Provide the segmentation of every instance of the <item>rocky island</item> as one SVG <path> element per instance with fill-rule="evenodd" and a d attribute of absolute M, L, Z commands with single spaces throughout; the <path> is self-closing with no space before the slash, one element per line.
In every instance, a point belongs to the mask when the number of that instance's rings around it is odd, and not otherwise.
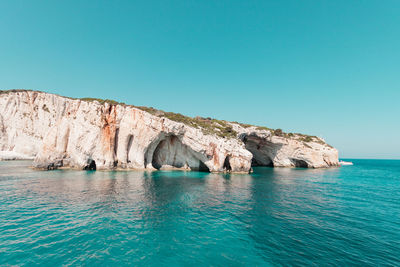
<path fill-rule="evenodd" d="M 22 90 L 0 91 L 0 159 L 8 159 L 29 158 L 34 159 L 34 167 L 49 170 L 63 167 L 92 170 L 99 169 L 181 169 L 214 172 L 249 172 L 253 166 L 325 168 L 338 165 L 338 151 L 326 143 L 322 138 L 302 134 L 286 133 L 279 129 L 275 130 L 268 128 L 208 118 L 197 117 L 193 118 L 170 112 L 166 112 L 146 107 L 139 107 L 113 101 L 88 98 L 76 99 L 38 91 Z"/>

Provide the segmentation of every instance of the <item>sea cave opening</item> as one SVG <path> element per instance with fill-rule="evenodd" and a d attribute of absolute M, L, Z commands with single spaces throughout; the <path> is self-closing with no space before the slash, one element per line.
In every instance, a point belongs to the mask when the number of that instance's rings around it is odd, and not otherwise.
<path fill-rule="evenodd" d="M 252 161 L 251 162 L 251 166 L 254 167 L 274 167 L 273 162 L 270 158 L 266 159 L 265 158 L 264 156 L 262 160 L 259 160 L 261 159 L 254 154 L 256 153 L 252 153 L 253 155 Z"/>
<path fill-rule="evenodd" d="M 251 164 L 252 167 L 256 167 L 260 166 L 267 167 L 274 167 L 272 157 L 271 158 L 273 149 L 272 145 L 268 142 L 251 136 L 248 136 L 243 139 L 244 144 L 245 142 L 245 147 L 253 156 Z"/>
<path fill-rule="evenodd" d="M 232 169 L 229 161 L 230 159 L 230 157 L 228 156 L 226 156 L 224 161 L 223 168 L 224 170 L 230 172 Z"/>
<path fill-rule="evenodd" d="M 295 166 L 295 167 L 302 168 L 308 168 L 308 163 L 306 161 L 297 159 L 291 159 L 291 160 Z"/>
<path fill-rule="evenodd" d="M 86 166 L 85 165 L 84 170 L 96 170 L 96 163 L 93 159 L 89 159 Z"/>
<path fill-rule="evenodd" d="M 174 135 L 170 135 L 164 139 L 159 142 L 155 149 L 153 153 L 152 160 L 152 166 L 157 169 L 176 169 L 191 170 L 205 172 L 209 172 L 209 169 L 204 162 L 199 159 L 195 152 L 189 147 L 181 142 L 178 137 Z"/>

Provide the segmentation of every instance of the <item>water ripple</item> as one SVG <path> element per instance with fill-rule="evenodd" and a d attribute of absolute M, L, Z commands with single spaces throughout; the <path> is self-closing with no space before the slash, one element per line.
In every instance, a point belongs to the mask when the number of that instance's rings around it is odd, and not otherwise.
<path fill-rule="evenodd" d="M 316 266 L 335 265 L 390 266 L 399 265 L 400 237 L 400 161 L 358 161 L 354 160 L 355 165 L 336 169 L 318 170 L 256 168 L 253 175 L 223 175 L 189 172 L 101 172 L 69 171 L 39 172 L 28 168 L 29 161 L 0 162 L 0 265 L 133 265 L 188 265 L 192 264 L 220 266 L 259 265 L 306 265 Z"/>

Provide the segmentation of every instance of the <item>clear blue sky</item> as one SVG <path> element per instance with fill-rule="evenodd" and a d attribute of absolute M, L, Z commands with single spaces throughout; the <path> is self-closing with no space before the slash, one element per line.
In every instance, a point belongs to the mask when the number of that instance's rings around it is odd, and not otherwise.
<path fill-rule="evenodd" d="M 156 1 L 27 1 L 0 1 L 0 89 L 22 88 L 35 89 L 73 97 L 93 97 L 113 99 L 131 104 L 151 106 L 192 116 L 200 115 L 278 128 L 291 132 L 300 132 L 321 136 L 340 150 L 340 157 L 375 158 L 400 158 L 400 0 L 354 1 L 313 1 L 249 1 L 208 0 Z"/>

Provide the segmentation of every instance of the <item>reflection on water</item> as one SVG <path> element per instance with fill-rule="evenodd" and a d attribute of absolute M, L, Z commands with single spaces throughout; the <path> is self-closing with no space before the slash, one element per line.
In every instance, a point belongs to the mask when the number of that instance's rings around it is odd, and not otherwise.
<path fill-rule="evenodd" d="M 30 162 L 16 161 L 12 162 L 0 162 L 0 235 L 0 264 L 42 264 L 57 265 L 61 264 L 148 265 L 187 265 L 193 263 L 208 265 L 295 265 L 360 264 L 364 265 L 385 264 L 399 264 L 397 254 L 400 249 L 399 173 L 398 163 L 392 163 L 391 168 L 371 168 L 370 163 L 363 167 L 362 162 L 353 167 L 315 170 L 278 168 L 256 168 L 252 175 L 218 174 L 195 172 L 169 171 L 146 172 L 138 171 L 80 171 L 62 170 L 42 172 L 28 168 Z"/>

